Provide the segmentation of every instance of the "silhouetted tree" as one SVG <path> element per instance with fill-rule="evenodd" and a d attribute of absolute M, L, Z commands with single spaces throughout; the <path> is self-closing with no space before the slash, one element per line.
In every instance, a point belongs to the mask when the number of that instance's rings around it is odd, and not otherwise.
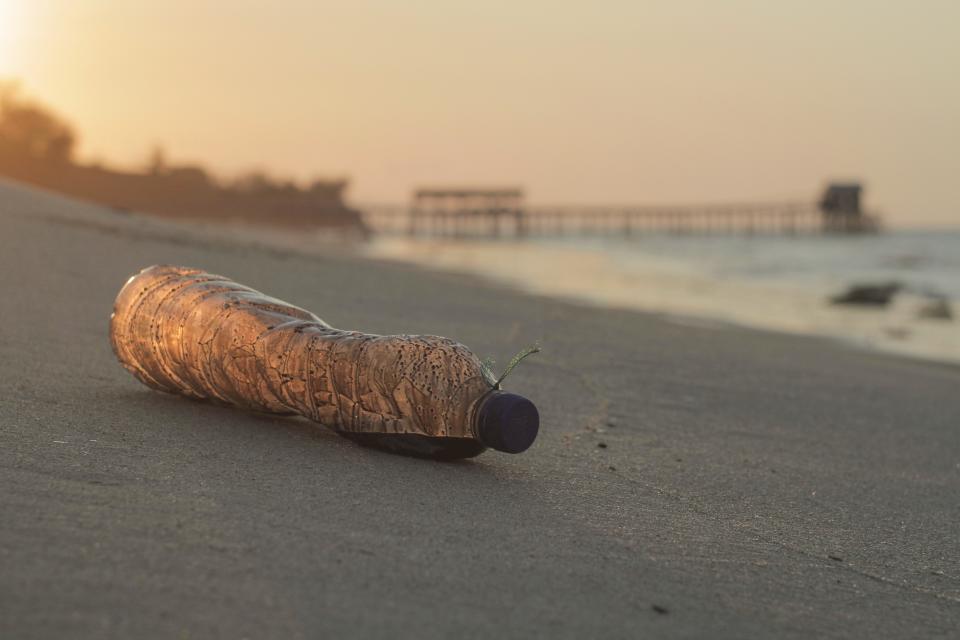
<path fill-rule="evenodd" d="M 20 96 L 16 85 L 0 85 L 0 142 L 15 152 L 50 161 L 61 162 L 69 162 L 72 158 L 76 140 L 75 134 L 71 126 L 43 106 L 25 99 Z"/>

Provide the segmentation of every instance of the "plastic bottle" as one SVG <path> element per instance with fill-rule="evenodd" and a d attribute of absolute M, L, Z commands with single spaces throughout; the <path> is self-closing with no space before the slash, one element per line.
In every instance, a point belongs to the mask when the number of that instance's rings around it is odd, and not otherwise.
<path fill-rule="evenodd" d="M 303 415 L 360 444 L 411 455 L 441 459 L 472 458 L 488 448 L 515 454 L 526 450 L 535 440 L 540 422 L 536 407 L 526 398 L 494 389 L 484 374 L 480 361 L 464 345 L 438 336 L 382 336 L 335 329 L 310 312 L 265 295 L 226 278 L 190 268 L 161 265 L 149 267 L 129 279 L 116 298 L 110 325 L 111 344 L 122 365 L 143 383 L 154 389 L 266 412 Z"/>

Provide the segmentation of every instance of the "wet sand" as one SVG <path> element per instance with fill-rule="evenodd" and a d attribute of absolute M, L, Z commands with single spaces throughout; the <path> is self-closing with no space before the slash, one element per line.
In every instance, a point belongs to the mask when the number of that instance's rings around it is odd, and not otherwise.
<path fill-rule="evenodd" d="M 191 235 L 176 225 L 128 216 L 0 182 L 0 514 L 0 637 L 491 637 L 949 637 L 960 627 L 960 370 L 846 348 L 823 340 L 670 320 L 640 313 L 600 310 L 519 293 L 471 278 L 353 257 L 341 249 L 301 256 L 215 230 Z M 453 337 L 503 364 L 517 350 L 539 338 L 545 350 L 519 366 L 505 386 L 534 400 L 542 414 L 541 437 L 531 450 L 517 457 L 490 452 L 468 463 L 440 464 L 366 450 L 304 420 L 257 415 L 155 393 L 139 384 L 116 364 L 107 339 L 107 320 L 115 293 L 132 272 L 158 262 L 192 265 L 218 272 L 314 311 L 336 326 L 380 333 L 434 333 Z"/>

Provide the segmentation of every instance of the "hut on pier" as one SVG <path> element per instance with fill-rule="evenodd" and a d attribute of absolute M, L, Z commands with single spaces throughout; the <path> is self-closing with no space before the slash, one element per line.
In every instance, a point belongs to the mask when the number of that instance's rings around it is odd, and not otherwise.
<path fill-rule="evenodd" d="M 522 188 L 512 187 L 488 188 L 446 188 L 428 187 L 414 190 L 411 203 L 409 234 L 414 235 L 425 232 L 431 235 L 444 235 L 458 237 L 473 235 L 498 236 L 508 233 L 519 236 L 525 233 L 523 204 L 524 194 Z"/>
<path fill-rule="evenodd" d="M 844 233 L 872 231 L 876 229 L 876 219 L 863 211 L 861 204 L 863 189 L 862 184 L 852 182 L 850 183 L 832 183 L 827 186 L 819 203 L 819 207 L 822 214 L 823 230 L 827 232 L 839 232 Z"/>

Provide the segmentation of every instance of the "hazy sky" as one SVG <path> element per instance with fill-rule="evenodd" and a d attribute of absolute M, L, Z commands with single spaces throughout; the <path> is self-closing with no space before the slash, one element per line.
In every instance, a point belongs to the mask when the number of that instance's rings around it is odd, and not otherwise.
<path fill-rule="evenodd" d="M 404 201 L 416 184 L 521 184 L 538 202 L 671 203 L 813 196 L 826 178 L 861 178 L 868 184 L 868 202 L 897 222 L 960 223 L 960 2 L 925 0 L 910 2 L 801 0 L 619 1 L 423 0 L 269 1 L 0 0 L 0 75 L 19 77 L 26 92 L 53 106 L 82 132 L 82 154 L 124 164 L 143 163 L 151 146 L 161 142 L 174 160 L 199 160 L 226 174 L 260 166 L 297 177 L 350 175 L 353 201 Z"/>

